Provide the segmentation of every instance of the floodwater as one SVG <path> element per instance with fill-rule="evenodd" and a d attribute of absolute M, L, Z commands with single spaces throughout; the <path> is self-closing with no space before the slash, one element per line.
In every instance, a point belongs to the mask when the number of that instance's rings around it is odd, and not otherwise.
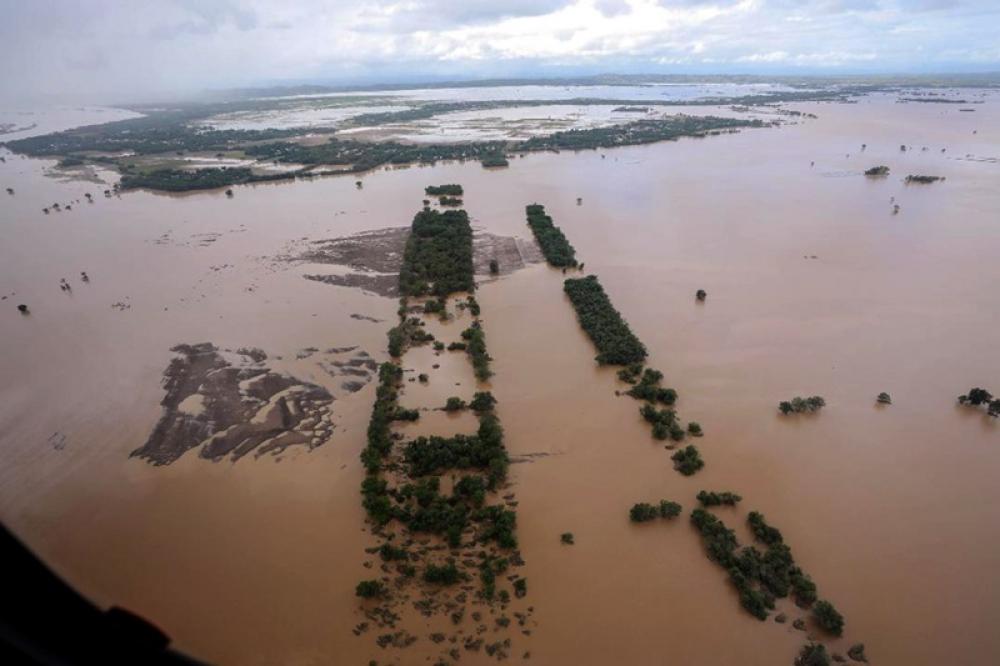
<path fill-rule="evenodd" d="M 425 101 L 485 101 L 508 100 L 562 100 L 576 98 L 620 99 L 625 100 L 673 100 L 678 101 L 734 97 L 792 91 L 792 87 L 774 83 L 725 83 L 695 82 L 691 83 L 652 83 L 632 85 L 524 85 L 413 89 L 329 93 L 325 94 L 282 97 L 277 99 L 291 99 L 332 98 L 362 94 L 390 96 Z"/>
<path fill-rule="evenodd" d="M 357 115 L 369 113 L 397 112 L 413 108 L 407 105 L 351 105 L 316 108 L 305 102 L 301 107 L 259 111 L 244 111 L 217 115 L 207 119 L 201 124 L 219 130 L 260 130 L 273 128 L 288 129 L 334 126 Z"/>
<path fill-rule="evenodd" d="M 545 136 L 557 131 L 606 127 L 642 119 L 650 119 L 681 114 L 773 120 L 775 115 L 766 111 L 736 111 L 726 106 L 650 106 L 646 112 L 619 112 L 620 105 L 546 105 L 447 113 L 424 120 L 401 123 L 387 123 L 380 126 L 351 128 L 340 132 L 340 136 L 368 136 L 414 143 L 441 143 L 498 140 L 524 140 L 536 136 Z"/>
<path fill-rule="evenodd" d="M 498 171 L 467 163 L 378 171 L 357 190 L 351 178 L 238 187 L 232 200 L 217 192 L 172 197 L 139 192 L 105 200 L 98 185 L 44 178 L 44 162 L 11 157 L 0 168 L 0 186 L 17 189 L 0 200 L 0 309 L 0 451 L 0 518 L 82 591 L 103 604 L 120 603 L 158 622 L 184 650 L 222 664 L 414 663 L 430 653 L 425 636 L 407 651 L 383 650 L 349 630 L 362 619 L 352 586 L 367 575 L 358 455 L 372 401 L 372 386 L 335 400 L 333 438 L 317 449 L 215 464 L 191 453 L 160 469 L 126 456 L 146 438 L 159 415 L 160 377 L 175 343 L 210 341 L 222 347 L 256 346 L 289 359 L 301 348 L 358 345 L 381 361 L 397 302 L 300 278 L 323 269 L 273 260 L 311 239 L 409 223 L 428 183 L 460 182 L 474 224 L 496 234 L 525 236 L 523 204 L 543 202 L 651 352 L 651 362 L 680 393 L 679 414 L 702 424 L 704 471 L 682 478 L 638 416 L 635 400 L 616 397 L 614 371 L 599 368 L 562 292 L 560 273 L 539 265 L 484 284 L 478 294 L 495 374 L 491 382 L 512 455 L 546 454 L 512 466 L 521 545 L 537 626 L 528 642 L 534 663 L 549 664 L 789 664 L 806 637 L 788 624 L 760 623 L 741 610 L 722 570 L 705 558 L 698 536 L 686 522 L 631 526 L 626 511 L 634 502 L 672 499 L 691 509 L 698 489 L 737 491 L 743 506 L 718 512 L 734 528 L 754 509 L 782 530 L 798 561 L 848 621 L 837 651 L 862 640 L 873 662 L 885 664 L 990 664 L 999 649 L 1000 602 L 989 585 L 1000 562 L 1000 424 L 954 402 L 973 385 L 1000 391 L 995 329 L 1000 307 L 992 286 L 1000 282 L 1000 104 L 993 94 L 971 114 L 940 104 L 896 104 L 891 96 L 866 97 L 857 104 L 792 104 L 820 118 L 791 126 L 598 152 L 529 155 Z M 816 416 L 785 419 L 775 413 L 780 399 L 821 394 L 829 405 Z M 44 216 L 41 207 L 80 198 L 89 190 L 96 201 Z M 910 172 L 947 178 L 927 187 L 902 183 Z M 877 163 L 890 166 L 892 175 L 875 181 L 860 174 Z M 890 392 L 894 405 L 875 407 L 878 392 Z M 70 295 L 57 288 L 63 276 L 74 285 Z M 351 312 L 382 319 L 382 324 L 351 318 Z M 16 313 L 19 301 L 32 307 L 29 318 Z M 432 382 L 434 404 L 447 393 Z M 577 545 L 558 543 L 569 530 Z"/>

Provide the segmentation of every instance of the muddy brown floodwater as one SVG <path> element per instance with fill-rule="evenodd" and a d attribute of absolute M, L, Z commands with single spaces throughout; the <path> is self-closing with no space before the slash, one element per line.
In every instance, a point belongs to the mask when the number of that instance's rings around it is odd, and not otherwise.
<path fill-rule="evenodd" d="M 689 479 L 674 472 L 667 452 L 654 441 L 609 368 L 601 370 L 562 293 L 560 273 L 538 264 L 482 284 L 479 294 L 495 376 L 491 381 L 512 456 L 511 480 L 518 499 L 518 532 L 537 626 L 527 642 L 533 664 L 789 664 L 806 637 L 788 624 L 760 623 L 741 610 L 723 571 L 709 561 L 687 520 L 636 527 L 626 520 L 632 503 L 668 498 L 692 508 L 697 490 L 733 490 L 744 496 L 742 507 L 717 511 L 733 527 L 755 509 L 781 529 L 797 560 L 847 619 L 845 637 L 834 649 L 862 640 L 874 664 L 991 664 L 1000 648 L 1000 600 L 990 586 L 1000 562 L 1000 424 L 954 403 L 971 385 L 1000 390 L 998 342 L 1000 261 L 1000 101 L 993 95 L 972 114 L 873 95 L 855 104 L 793 104 L 819 118 L 787 127 L 599 152 L 530 155 L 497 172 L 469 163 L 367 174 L 361 191 L 347 178 L 236 188 L 232 200 L 217 192 L 173 197 L 139 192 L 105 200 L 98 185 L 44 178 L 45 163 L 11 156 L 0 167 L 0 185 L 17 190 L 0 204 L 0 397 L 0 518 L 74 584 L 101 604 L 122 604 L 154 620 L 191 653 L 222 664 L 420 663 L 433 652 L 425 635 L 411 648 L 379 650 L 350 631 L 363 618 L 352 587 L 366 576 L 359 454 L 373 397 L 372 384 L 352 393 L 307 350 L 356 346 L 381 362 L 397 302 L 356 289 L 302 279 L 332 268 L 275 259 L 307 241 L 408 225 L 428 183 L 462 182 L 473 225 L 498 236 L 528 237 L 523 206 L 543 202 L 632 327 L 679 396 L 680 413 L 703 424 L 705 469 Z M 158 468 L 128 454 L 146 441 L 162 414 L 162 376 L 177 344 L 205 342 L 223 349 L 261 348 L 270 368 L 330 391 L 332 432 L 322 445 L 213 463 L 192 451 Z M 816 416 L 781 419 L 774 408 L 781 399 L 822 394 L 828 406 Z M 904 185 L 909 173 L 946 176 L 932 185 Z M 860 172 L 879 163 L 892 168 L 887 179 L 866 179 Z M 76 201 L 71 210 L 44 215 L 42 207 Z M 880 391 L 890 392 L 894 405 L 875 406 Z M 558 541 L 567 530 L 576 536 L 572 547 Z"/>

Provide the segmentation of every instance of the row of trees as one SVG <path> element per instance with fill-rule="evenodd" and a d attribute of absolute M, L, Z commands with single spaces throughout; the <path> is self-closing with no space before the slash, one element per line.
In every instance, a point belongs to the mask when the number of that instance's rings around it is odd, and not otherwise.
<path fill-rule="evenodd" d="M 796 397 L 789 401 L 784 401 L 780 402 L 778 407 L 780 412 L 785 415 L 793 413 L 810 413 L 818 411 L 825 406 L 825 399 L 820 396 L 812 396 L 806 398 L 800 397 Z"/>
<path fill-rule="evenodd" d="M 793 595 L 798 605 L 804 607 L 814 606 L 813 613 L 818 624 L 825 630 L 838 636 L 843 632 L 844 619 L 829 601 L 818 601 L 816 584 L 795 563 L 790 549 L 784 542 L 780 531 L 767 523 L 763 515 L 752 511 L 748 517 L 748 524 L 756 541 L 767 546 L 763 553 L 753 546 L 740 548 L 734 532 L 715 516 L 701 507 L 692 511 L 691 522 L 701 534 L 709 558 L 727 570 L 731 581 L 739 592 L 741 605 L 758 619 L 766 619 L 769 610 L 774 608 L 775 599 Z"/>
<path fill-rule="evenodd" d="M 479 428 L 475 435 L 458 434 L 451 437 L 432 436 L 428 437 L 422 436 L 408 442 L 404 448 L 404 457 L 410 477 L 418 477 L 433 474 L 452 469 L 479 469 L 486 472 L 491 490 L 506 477 L 509 460 L 503 444 L 503 431 L 498 418 L 491 411 L 481 414 Z"/>
<path fill-rule="evenodd" d="M 184 169 L 160 169 L 148 171 L 123 172 L 119 187 L 123 190 L 144 188 L 154 190 L 176 192 L 222 188 L 230 185 L 277 181 L 295 179 L 296 173 L 290 172 L 271 174 L 258 174 L 248 167 L 223 167 L 218 168 Z"/>
<path fill-rule="evenodd" d="M 573 278 L 565 280 L 564 289 L 576 311 L 579 322 L 599 351 L 596 359 L 599 364 L 627 365 L 644 361 L 647 354 L 645 347 L 632 332 L 628 325 L 611 303 L 608 297 L 596 276 L 591 275 L 583 278 Z"/>
<path fill-rule="evenodd" d="M 723 505 L 730 506 L 734 506 L 742 500 L 741 496 L 730 491 L 723 491 L 719 492 L 702 490 L 697 494 L 697 498 L 703 507 L 710 507 Z"/>
<path fill-rule="evenodd" d="M 491 358 L 486 350 L 485 335 L 478 320 L 461 334 L 466 344 L 466 350 L 470 357 L 474 370 L 476 376 L 479 381 L 486 381 L 493 375 L 490 366 Z"/>
<path fill-rule="evenodd" d="M 545 213 L 544 206 L 539 204 L 526 205 L 527 222 L 533 233 L 548 263 L 552 266 L 561 268 L 576 267 L 575 251 L 561 230 L 553 223 L 552 218 Z"/>
<path fill-rule="evenodd" d="M 388 352 L 393 358 L 398 358 L 411 346 L 418 346 L 435 340 L 434 336 L 423 328 L 423 321 L 416 317 L 403 317 L 398 325 L 390 329 L 387 334 L 388 338 Z M 436 301 L 430 301 L 427 303 L 436 303 Z"/>
<path fill-rule="evenodd" d="M 638 503 L 632 506 L 629 512 L 629 517 L 632 522 L 648 522 L 658 517 L 664 519 L 672 519 L 680 515 L 682 511 L 682 506 L 675 502 L 667 500 L 661 500 L 657 506 L 647 503 Z"/>
<path fill-rule="evenodd" d="M 382 364 L 369 430 L 369 442 L 361 456 L 368 473 L 362 484 L 363 504 L 377 534 L 385 537 L 384 526 L 396 520 L 410 532 L 440 535 L 452 549 L 461 547 L 472 526 L 476 527 L 473 543 L 493 544 L 502 549 L 516 548 L 516 513 L 503 505 L 486 506 L 487 492 L 495 491 L 505 480 L 510 462 L 503 443 L 503 431 L 495 411 L 496 400 L 490 392 L 476 392 L 469 404 L 456 395 L 446 399 L 445 410 L 474 409 L 479 419 L 479 429 L 472 435 L 418 437 L 403 444 L 401 434 L 391 432 L 391 421 L 416 419 L 420 413 L 400 407 L 398 398 L 402 387 L 402 368 L 394 363 Z M 423 303 L 423 313 L 447 316 L 447 296 L 455 290 L 474 290 L 471 259 L 471 231 L 465 211 L 436 212 L 425 209 L 415 217 L 400 276 L 401 299 L 398 314 L 401 321 L 389 333 L 389 351 L 397 358 L 411 345 L 435 340 L 424 330 L 421 317 L 412 317 L 408 298 L 433 293 L 437 298 Z M 463 334 L 464 342 L 448 345 L 435 341 L 435 350 L 458 349 L 468 351 L 479 378 L 489 377 L 489 360 L 479 318 L 480 306 L 471 294 L 457 306 L 469 310 L 476 319 Z M 395 570 L 406 579 L 415 578 L 422 553 L 411 553 L 391 542 L 391 534 L 376 551 L 385 563 L 395 562 Z M 447 585 L 469 578 L 458 562 L 450 560 L 443 564 L 428 564 L 421 579 L 426 583 Z M 362 581 L 356 593 L 365 598 L 384 596 L 389 588 L 380 581 Z M 450 496 L 442 494 L 440 474 L 464 469 L 462 476 L 453 483 Z M 489 567 L 489 582 L 484 578 L 484 597 L 492 599 L 496 585 L 495 576 L 501 569 L 499 565 Z M 379 473 L 388 467 L 401 477 L 395 488 Z M 514 594 L 526 594 L 525 581 L 514 582 Z M 484 549 L 479 553 L 490 561 L 501 562 Z M 500 591 L 501 600 L 510 599 L 507 590 Z M 424 384 L 430 379 L 422 373 L 417 379 Z"/>

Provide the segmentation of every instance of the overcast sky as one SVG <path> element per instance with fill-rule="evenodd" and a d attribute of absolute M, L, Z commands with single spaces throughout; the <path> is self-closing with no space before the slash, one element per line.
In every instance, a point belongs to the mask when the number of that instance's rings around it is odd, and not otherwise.
<path fill-rule="evenodd" d="M 241 0 L 0 0 L 0 101 L 7 105 L 45 100 L 132 101 L 197 90 L 282 82 L 357 82 L 598 73 L 811 73 L 1000 71 L 1000 0 Z"/>

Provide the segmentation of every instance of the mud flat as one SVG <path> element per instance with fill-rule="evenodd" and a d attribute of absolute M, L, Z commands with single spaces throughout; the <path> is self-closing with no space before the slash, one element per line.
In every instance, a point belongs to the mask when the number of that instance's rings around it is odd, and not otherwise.
<path fill-rule="evenodd" d="M 190 449 L 198 449 L 200 457 L 218 461 L 227 457 L 234 462 L 252 451 L 258 456 L 268 453 L 280 453 L 290 446 L 302 445 L 309 449 L 317 448 L 331 436 L 333 428 L 328 407 L 335 397 L 324 388 L 265 368 L 266 354 L 260 349 L 240 349 L 235 353 L 237 366 L 231 363 L 210 343 L 178 345 L 170 350 L 177 354 L 164 373 L 165 396 L 162 402 L 164 412 L 146 442 L 131 453 L 156 465 L 170 464 Z M 365 355 L 347 360 L 332 360 L 329 372 L 350 377 L 340 385 L 345 391 L 356 392 L 370 380 L 377 364 Z M 305 358 L 319 350 L 310 350 L 298 357 Z"/>

